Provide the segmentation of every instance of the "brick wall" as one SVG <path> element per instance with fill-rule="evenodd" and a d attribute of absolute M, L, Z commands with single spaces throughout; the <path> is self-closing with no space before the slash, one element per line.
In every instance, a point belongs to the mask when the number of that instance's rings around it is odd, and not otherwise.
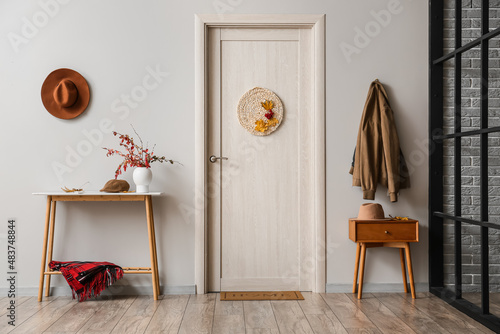
<path fill-rule="evenodd" d="M 480 219 L 480 142 L 480 136 L 471 136 L 461 139 L 461 166 L 462 216 L 478 220 Z M 480 129 L 480 99 L 481 73 L 480 46 L 463 53 L 462 60 L 461 93 L 462 94 L 461 105 L 462 110 L 461 121 L 462 131 Z M 480 291 L 480 246 L 481 240 L 480 227 L 462 223 L 462 279 L 464 292 L 473 292 Z M 500 133 L 489 134 L 488 145 L 489 157 L 488 186 L 489 221 L 500 224 Z M 490 41 L 489 80 L 489 126 L 500 126 L 500 39 L 497 37 Z M 462 45 L 480 36 L 481 30 L 481 0 L 462 0 Z M 454 139 L 449 139 L 444 142 L 444 212 L 454 214 Z M 454 112 L 454 59 L 446 62 L 444 69 L 444 133 L 452 133 L 455 121 Z M 500 230 L 489 229 L 490 291 L 500 291 Z M 446 286 L 454 286 L 454 227 L 452 222 L 445 221 L 444 269 Z M 445 0 L 444 27 L 445 46 L 444 53 L 451 51 L 455 44 L 454 37 L 455 16 L 454 0 Z M 500 27 L 500 0 L 490 0 L 490 29 Z"/>

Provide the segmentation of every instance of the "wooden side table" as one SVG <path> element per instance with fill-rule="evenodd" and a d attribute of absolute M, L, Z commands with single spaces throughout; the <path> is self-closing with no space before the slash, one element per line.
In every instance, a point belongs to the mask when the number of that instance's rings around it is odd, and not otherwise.
<path fill-rule="evenodd" d="M 386 247 L 399 248 L 404 287 L 405 294 L 408 292 L 405 266 L 405 252 L 412 298 L 416 298 L 415 291 L 409 242 L 418 242 L 418 221 L 413 219 L 405 220 L 392 220 L 388 219 L 374 220 L 360 220 L 353 218 L 349 220 L 349 238 L 357 244 L 353 289 L 353 293 L 356 293 L 357 282 L 358 278 L 358 269 L 359 273 L 358 300 L 362 298 L 362 293 L 363 279 L 366 255 L 366 248 L 379 247 Z"/>
<path fill-rule="evenodd" d="M 135 201 L 145 202 L 145 205 L 151 267 L 122 267 L 125 274 L 151 274 L 152 278 L 153 294 L 154 300 L 158 300 L 160 288 L 156 247 L 154 222 L 152 200 L 152 196 L 157 196 L 162 194 L 161 192 L 139 193 L 115 193 L 93 192 L 85 192 L 81 194 L 75 193 L 53 192 L 43 192 L 39 193 L 33 193 L 33 195 L 45 195 L 47 199 L 45 226 L 43 241 L 43 246 L 38 301 L 42 301 L 44 279 L 47 275 L 45 296 L 49 296 L 51 275 L 61 275 L 60 271 L 52 271 L 48 266 L 52 258 L 54 243 L 54 236 L 56 205 L 57 202 L 78 202 L 99 201 L 112 202 Z"/>

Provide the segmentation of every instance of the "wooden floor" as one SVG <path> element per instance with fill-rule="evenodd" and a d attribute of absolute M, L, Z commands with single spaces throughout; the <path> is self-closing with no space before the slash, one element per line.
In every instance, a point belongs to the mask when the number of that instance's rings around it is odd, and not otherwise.
<path fill-rule="evenodd" d="M 428 293 L 419 293 L 416 300 L 412 300 L 409 294 L 387 293 L 372 294 L 366 293 L 360 302 L 351 294 L 323 294 L 303 293 L 305 301 L 219 301 L 219 294 L 195 295 L 168 295 L 155 302 L 150 296 L 120 296 L 94 299 L 79 303 L 69 297 L 50 297 L 39 303 L 35 297 L 19 297 L 17 301 L 16 316 L 16 327 L 7 324 L 6 310 L 9 300 L 5 297 L 0 300 L 0 333 L 183 333 L 187 334 L 206 333 L 254 334 L 261 333 L 406 333 L 494 333 L 485 327 L 454 309 L 444 302 Z"/>

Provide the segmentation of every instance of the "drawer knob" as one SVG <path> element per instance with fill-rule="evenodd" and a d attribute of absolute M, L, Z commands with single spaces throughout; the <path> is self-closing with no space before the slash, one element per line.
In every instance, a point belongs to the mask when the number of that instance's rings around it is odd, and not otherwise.
<path fill-rule="evenodd" d="M 388 232 L 386 229 L 385 234 L 389 234 L 389 230 Z"/>

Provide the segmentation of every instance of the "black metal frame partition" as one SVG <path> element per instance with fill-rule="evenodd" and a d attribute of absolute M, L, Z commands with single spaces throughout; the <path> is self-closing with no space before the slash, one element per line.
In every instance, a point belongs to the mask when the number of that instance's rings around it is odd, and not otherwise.
<path fill-rule="evenodd" d="M 443 55 L 444 37 L 444 7 L 443 0 L 429 0 L 429 103 L 429 133 L 430 139 L 429 154 L 429 286 L 431 293 L 445 300 L 456 308 L 495 331 L 500 333 L 500 318 L 490 313 L 489 288 L 488 229 L 500 229 L 500 225 L 488 222 L 488 133 L 500 132 L 500 127 L 488 127 L 488 78 L 489 40 L 500 35 L 500 28 L 489 31 L 489 0 L 482 0 L 481 13 L 481 36 L 462 46 L 462 0 L 455 0 L 455 46 L 452 52 Z M 462 54 L 476 46 L 481 46 L 481 71 L 480 128 L 472 131 L 461 131 L 461 88 Z M 462 194 L 461 161 L 461 138 L 473 136 L 480 136 L 480 193 L 481 199 L 480 220 L 469 219 L 462 216 L 461 203 Z M 481 234 L 481 307 L 462 298 L 462 258 L 461 249 L 462 223 L 480 226 Z M 444 171 L 443 164 L 443 143 L 445 139 L 454 139 L 454 214 L 444 213 L 443 204 L 444 187 L 443 182 Z M 454 75 L 454 133 L 443 134 L 444 94 L 444 62 L 454 58 L 455 62 Z M 453 290 L 445 287 L 444 280 L 444 219 L 454 222 L 454 253 L 455 261 L 454 274 L 455 280 Z"/>

